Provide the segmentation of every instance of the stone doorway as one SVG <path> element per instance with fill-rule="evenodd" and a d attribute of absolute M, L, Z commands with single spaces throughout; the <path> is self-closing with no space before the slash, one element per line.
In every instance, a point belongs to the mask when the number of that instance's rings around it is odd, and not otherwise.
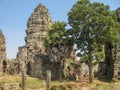
<path fill-rule="evenodd" d="M 30 75 L 31 67 L 31 65 L 29 61 L 27 64 L 27 74 Z"/>
<path fill-rule="evenodd" d="M 7 61 L 5 60 L 3 60 L 3 73 L 7 73 Z"/>

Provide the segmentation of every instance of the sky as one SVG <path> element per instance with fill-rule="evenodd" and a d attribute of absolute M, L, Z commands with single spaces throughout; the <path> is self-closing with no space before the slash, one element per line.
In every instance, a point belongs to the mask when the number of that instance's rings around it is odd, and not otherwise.
<path fill-rule="evenodd" d="M 51 15 L 52 21 L 63 21 L 67 22 L 67 14 L 75 3 L 76 3 L 77 0 L 44 0 L 0 0 L 0 28 L 2 31 L 6 39 L 6 46 L 7 58 L 16 58 L 16 55 L 18 51 L 18 47 L 21 46 L 25 45 L 24 36 L 25 38 L 26 34 L 25 32 L 27 28 L 27 21 L 30 16 L 39 3 L 41 3 L 47 7 Z M 89 0 L 92 2 L 100 2 L 106 4 L 104 5 L 109 5 L 111 10 L 116 10 L 119 6 L 120 8 L 120 0 Z"/>

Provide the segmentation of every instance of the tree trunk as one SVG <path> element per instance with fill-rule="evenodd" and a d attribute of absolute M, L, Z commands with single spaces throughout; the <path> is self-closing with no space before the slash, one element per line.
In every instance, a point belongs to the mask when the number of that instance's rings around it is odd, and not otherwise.
<path fill-rule="evenodd" d="M 25 71 L 22 70 L 22 90 L 26 90 L 26 78 Z"/>
<path fill-rule="evenodd" d="M 92 57 L 90 52 L 89 54 L 89 61 L 88 65 L 89 69 L 89 83 L 92 83 L 93 82 L 92 73 Z"/>
<path fill-rule="evenodd" d="M 112 43 L 110 41 L 106 41 L 105 46 L 105 56 L 106 70 L 106 76 L 108 80 L 112 80 L 112 79 L 114 72 L 114 63 L 112 55 Z"/>

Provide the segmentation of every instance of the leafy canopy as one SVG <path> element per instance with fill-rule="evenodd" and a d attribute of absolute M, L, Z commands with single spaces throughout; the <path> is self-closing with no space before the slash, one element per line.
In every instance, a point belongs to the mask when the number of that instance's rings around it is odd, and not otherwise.
<path fill-rule="evenodd" d="M 76 4 L 74 4 L 74 5 L 68 14 L 68 19 L 69 23 L 72 28 L 71 32 L 72 32 L 71 34 L 74 39 L 75 43 L 77 44 L 77 48 L 80 50 L 82 55 L 84 54 L 88 54 L 90 52 L 92 53 L 97 52 L 95 51 L 100 49 L 94 49 L 97 48 L 102 48 L 102 46 L 105 42 L 107 40 L 111 40 L 109 41 L 113 42 L 117 40 L 116 35 L 118 29 L 117 26 L 117 21 L 116 23 L 117 18 L 115 13 L 114 11 L 110 11 L 109 6 L 105 5 L 102 3 L 98 3 L 96 2 L 92 3 L 88 0 L 78 0 Z"/>
<path fill-rule="evenodd" d="M 55 46 L 57 46 L 63 44 L 68 45 L 72 45 L 72 42 L 69 36 L 69 33 L 67 29 L 66 30 L 66 25 L 68 25 L 64 22 L 56 22 L 52 23 L 49 30 L 48 30 L 45 40 L 45 44 L 48 46 L 52 46 L 50 45 Z"/>

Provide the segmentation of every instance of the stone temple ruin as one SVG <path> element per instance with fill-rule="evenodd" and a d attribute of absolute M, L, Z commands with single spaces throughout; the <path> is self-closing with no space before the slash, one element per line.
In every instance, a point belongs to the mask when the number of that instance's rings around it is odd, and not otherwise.
<path fill-rule="evenodd" d="M 44 68 L 42 64 L 42 62 L 47 60 L 45 49 L 44 44 L 43 46 L 44 39 L 46 32 L 47 28 L 48 29 L 51 22 L 51 18 L 49 13 L 46 7 L 41 4 L 39 4 L 35 9 L 31 16 L 29 18 L 27 23 L 27 27 L 25 41 L 26 44 L 22 47 L 19 47 L 17 57 L 17 59 L 19 63 L 18 63 L 20 66 L 18 70 L 18 72 L 23 68 L 27 68 L 26 70 L 27 74 L 30 74 L 32 76 L 44 78 L 43 71 L 44 73 Z"/>
<path fill-rule="evenodd" d="M 50 25 L 52 21 L 50 15 L 50 13 L 49 13 L 47 8 L 44 5 L 40 4 L 35 8 L 35 9 L 31 16 L 29 18 L 27 23 L 27 27 L 25 41 L 25 45 L 21 47 L 18 48 L 17 59 L 17 65 L 16 72 L 19 73 L 22 69 L 26 69 L 26 73 L 34 77 L 36 77 L 45 78 L 46 74 L 46 69 L 49 69 L 49 59 L 47 54 L 46 49 L 44 45 L 44 39 L 46 35 L 46 31 L 48 30 L 49 26 Z M 53 69 L 54 69 L 52 73 L 52 76 L 57 78 L 58 72 L 59 67 L 56 66 L 58 66 L 57 63 L 55 64 Z M 71 57 L 65 59 L 66 63 L 68 63 L 72 62 L 75 56 L 75 54 L 72 50 Z M 60 53 L 58 49 L 54 48 L 55 49 L 58 51 L 55 53 Z M 64 67 L 63 71 L 66 72 L 64 71 L 68 68 L 66 67 Z"/>
<path fill-rule="evenodd" d="M 7 67 L 6 54 L 6 48 L 5 44 L 6 44 L 4 35 L 3 34 L 1 30 L 0 31 L 0 75 L 3 75 L 1 74 L 6 73 Z"/>
<path fill-rule="evenodd" d="M 114 70 L 113 73 L 114 71 L 113 78 L 117 78 L 120 79 L 120 42 L 119 42 L 117 43 L 116 43 L 115 47 L 112 47 L 112 57 L 114 61 L 113 64 L 114 64 L 113 69 Z M 103 62 L 100 62 L 99 65 L 98 72 L 98 76 L 96 77 L 100 78 L 98 77 L 103 78 L 105 76 L 106 72 L 106 64 L 103 60 Z M 117 20 L 120 24 L 120 9 L 119 7 L 116 11 L 117 16 L 118 16 Z M 117 35 L 119 39 L 120 37 L 120 29 L 118 34 Z"/>
<path fill-rule="evenodd" d="M 114 77 L 118 77 L 120 80 L 120 43 L 118 43 L 116 49 L 116 60 L 114 64 Z"/>
<path fill-rule="evenodd" d="M 120 79 L 120 42 L 116 44 L 116 50 L 115 50 L 114 77 L 116 77 L 117 76 Z M 117 20 L 120 23 L 120 8 L 119 8 L 116 10 L 117 16 L 118 16 L 118 20 Z M 120 32 L 118 33 L 118 37 L 120 38 Z M 119 30 L 120 31 L 120 30 Z"/>
<path fill-rule="evenodd" d="M 46 69 L 48 69 L 49 65 L 49 59 L 47 54 L 46 49 L 44 45 L 44 39 L 46 35 L 46 33 L 49 28 L 49 26 L 52 22 L 50 15 L 47 8 L 44 5 L 40 4 L 35 8 L 35 10 L 34 11 L 29 18 L 27 23 L 27 27 L 25 41 L 25 45 L 21 47 L 18 48 L 17 59 L 17 65 L 16 72 L 19 73 L 22 71 L 20 70 L 25 70 L 27 74 L 28 74 L 34 77 L 45 78 L 46 74 Z M 72 51 L 72 55 L 68 58 L 69 57 L 65 58 L 64 63 L 63 73 L 68 79 L 69 77 L 67 76 L 76 76 L 74 75 L 80 76 L 80 78 L 84 76 L 81 73 L 82 71 L 80 67 L 78 64 L 79 62 L 75 60 L 75 53 L 76 52 Z M 120 59 L 120 46 L 118 42 L 117 47 L 116 60 L 114 66 L 114 76 L 119 76 L 120 72 Z M 58 63 L 54 63 L 54 65 L 52 69 L 52 77 L 57 78 L 58 78 L 59 70 L 57 70 L 61 68 L 57 66 L 59 65 Z M 79 66 L 77 69 L 71 67 L 77 66 L 75 65 Z M 53 49 L 56 49 L 56 51 L 60 51 L 54 47 Z M 55 54 L 59 53 L 61 52 L 57 52 L 57 53 L 53 51 Z M 72 62 L 72 66 L 71 64 Z M 100 72 L 102 72 L 101 70 Z M 77 78 L 79 78 L 78 76 Z M 78 63 L 75 63 L 76 62 Z"/>
<path fill-rule="evenodd" d="M 49 60 L 50 58 L 46 49 L 44 45 L 44 39 L 46 36 L 47 30 L 48 30 L 50 25 L 52 22 L 50 15 L 47 8 L 44 5 L 40 4 L 39 4 L 29 18 L 27 23 L 27 27 L 25 41 L 25 45 L 21 47 L 18 48 L 17 58 L 15 63 L 15 72 L 19 74 L 23 70 L 29 75 L 30 75 L 33 77 L 38 77 L 44 79 L 46 78 L 46 71 L 47 69 L 51 69 L 52 73 L 52 79 L 57 79 L 60 77 L 60 73 L 64 74 L 65 78 L 65 79 L 78 80 L 83 79 L 84 75 L 83 75 L 85 71 L 81 66 L 80 62 L 75 60 L 75 53 L 72 46 L 71 49 L 71 51 L 68 46 L 68 49 L 67 47 L 66 51 L 69 52 L 70 56 L 68 54 L 68 57 L 64 57 L 64 59 L 60 61 L 60 59 L 59 58 L 59 62 L 56 62 L 52 63 L 52 68 L 49 68 L 49 64 L 51 64 L 51 63 Z M 6 45 L 5 47 L 6 42 L 5 38 L 1 30 L 0 31 L 0 75 L 1 75 L 7 72 L 8 65 L 6 57 Z M 115 61 L 114 64 L 114 77 L 118 77 L 116 78 L 120 79 L 120 43 L 117 43 L 115 48 L 113 50 L 113 57 Z M 53 47 L 50 54 L 53 54 L 51 58 L 54 59 L 61 53 L 65 53 L 60 51 L 62 47 L 61 47 L 58 49 L 57 47 Z M 100 71 L 99 68 L 98 71 L 100 72 L 100 76 L 106 75 L 105 74 L 106 72 L 105 63 L 101 63 Z M 119 7 L 116 11 L 118 16 L 118 22 L 120 22 L 120 9 Z M 120 35 L 118 32 L 118 36 L 120 37 Z M 48 51 L 50 52 L 49 49 Z"/>

